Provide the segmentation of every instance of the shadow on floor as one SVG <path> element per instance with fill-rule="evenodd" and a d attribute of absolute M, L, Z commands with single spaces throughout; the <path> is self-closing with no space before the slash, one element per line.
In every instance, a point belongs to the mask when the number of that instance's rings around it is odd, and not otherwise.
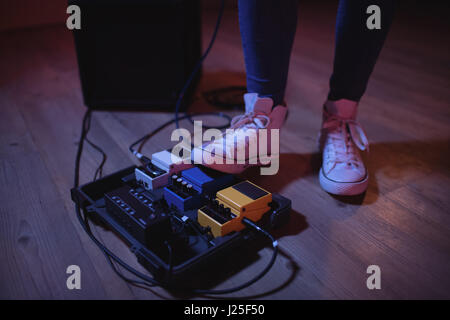
<path fill-rule="evenodd" d="M 229 251 L 225 256 L 217 257 L 214 261 L 210 261 L 207 267 L 204 267 L 194 272 L 189 276 L 189 280 L 184 284 L 185 286 L 206 289 L 212 289 L 227 280 L 261 260 L 268 260 L 265 262 L 261 262 L 259 266 L 255 267 L 255 271 L 248 277 L 242 277 L 242 283 L 250 279 L 263 270 L 265 266 L 269 261 L 271 253 L 262 258 L 259 253 L 263 249 L 268 246 L 267 239 L 263 237 L 258 237 L 248 241 L 241 246 L 238 246 Z M 281 290 L 287 286 L 295 277 L 300 268 L 292 257 L 278 247 L 278 257 L 283 257 L 283 259 L 286 263 L 290 273 L 286 280 L 282 283 L 267 291 L 250 297 L 239 297 L 239 299 L 247 299 L 267 296 Z M 293 210 L 288 224 L 278 229 L 272 231 L 273 236 L 277 239 L 290 235 L 297 235 L 308 227 L 305 217 L 299 213 Z M 199 295 L 175 290 L 168 292 L 175 297 L 183 299 L 191 298 Z M 229 296 L 236 296 L 236 293 L 222 296 L 218 295 L 203 295 L 203 297 L 225 299 Z M 280 259 L 275 260 L 275 266 Z M 240 284 L 229 285 L 234 287 Z"/>
<path fill-rule="evenodd" d="M 357 196 L 340 196 L 330 195 L 340 203 L 347 204 L 359 205 L 364 202 L 370 204 L 377 201 L 379 193 L 378 182 L 376 177 L 380 172 L 389 179 L 401 181 L 407 180 L 409 175 L 415 172 L 431 173 L 438 171 L 449 172 L 448 160 L 450 156 L 450 140 L 438 140 L 426 142 L 417 141 L 399 142 L 391 142 L 375 143 L 370 145 L 370 153 L 364 155 L 365 160 L 369 173 L 369 187 L 367 192 Z M 319 152 L 306 154 L 288 153 L 281 154 L 280 159 L 280 168 L 278 172 L 275 176 L 264 176 L 260 175 L 259 168 L 252 168 L 246 171 L 242 176 L 268 189 L 274 193 L 280 193 L 288 185 L 298 180 L 312 176 L 317 177 L 315 184 L 319 185 L 318 176 L 321 165 L 321 156 Z"/>

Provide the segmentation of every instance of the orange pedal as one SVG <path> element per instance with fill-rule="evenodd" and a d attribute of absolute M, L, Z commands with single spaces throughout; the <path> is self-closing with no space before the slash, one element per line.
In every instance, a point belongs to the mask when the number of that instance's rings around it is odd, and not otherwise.
<path fill-rule="evenodd" d="M 264 214 L 270 209 L 270 204 L 272 201 L 272 194 L 265 190 L 248 181 L 244 181 L 235 185 L 221 190 L 216 193 L 216 198 L 203 207 L 198 210 L 198 220 L 199 224 L 205 227 L 210 227 L 214 237 L 223 236 L 234 231 L 239 231 L 245 228 L 241 221 L 245 217 L 255 222 L 261 219 Z"/>

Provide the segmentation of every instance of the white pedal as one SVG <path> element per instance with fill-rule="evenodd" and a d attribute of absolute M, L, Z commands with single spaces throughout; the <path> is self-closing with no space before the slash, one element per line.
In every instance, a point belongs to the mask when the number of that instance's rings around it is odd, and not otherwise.
<path fill-rule="evenodd" d="M 136 168 L 135 170 L 135 174 L 136 182 L 140 185 L 147 190 L 153 190 L 163 186 L 167 184 L 166 179 L 168 181 L 167 175 L 168 176 L 167 172 L 165 172 L 157 176 L 150 176 L 144 169 Z"/>
<path fill-rule="evenodd" d="M 153 154 L 151 158 L 152 163 L 158 167 L 166 171 L 170 174 L 177 173 L 182 170 L 184 170 L 193 167 L 189 158 L 186 164 L 182 161 L 186 160 L 182 158 L 171 153 L 170 150 L 164 150 Z"/>
<path fill-rule="evenodd" d="M 183 170 L 193 167 L 192 163 L 183 163 L 183 159 L 179 157 L 173 156 L 169 150 L 163 150 L 152 155 L 151 160 L 153 167 L 145 169 L 135 168 L 135 175 L 137 183 L 147 190 L 152 190 L 166 186 L 169 182 L 170 176 Z"/>

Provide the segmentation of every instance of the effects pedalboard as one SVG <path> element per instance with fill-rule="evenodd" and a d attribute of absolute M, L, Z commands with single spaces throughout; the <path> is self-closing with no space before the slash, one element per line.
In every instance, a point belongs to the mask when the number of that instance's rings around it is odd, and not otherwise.
<path fill-rule="evenodd" d="M 232 175 L 218 172 L 204 167 L 183 164 L 182 159 L 172 160 L 170 150 L 165 150 L 152 155 L 150 164 L 140 167 L 130 167 L 72 190 L 72 198 L 90 218 L 101 223 L 114 231 L 128 244 L 140 263 L 158 279 L 173 281 L 187 275 L 190 271 L 197 270 L 219 255 L 232 254 L 232 248 L 255 237 L 255 231 L 245 227 L 241 220 L 245 217 L 267 230 L 275 228 L 288 223 L 291 207 L 291 201 L 279 195 L 271 193 L 247 180 L 241 180 Z"/>

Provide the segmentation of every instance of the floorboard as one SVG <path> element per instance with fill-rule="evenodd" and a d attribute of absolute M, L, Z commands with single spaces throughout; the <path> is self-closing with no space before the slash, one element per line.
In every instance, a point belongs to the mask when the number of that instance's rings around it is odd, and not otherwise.
<path fill-rule="evenodd" d="M 417 13 L 404 11 L 398 14 L 359 109 L 359 119 L 371 142 L 370 151 L 365 157 L 370 174 L 370 185 L 365 195 L 351 198 L 331 196 L 320 189 L 317 176 L 320 162 L 316 141 L 333 58 L 335 5 L 321 5 L 306 1 L 300 4 L 300 20 L 294 45 L 286 97 L 289 107 L 289 115 L 281 136 L 281 167 L 276 177 L 260 176 L 257 168 L 243 174 L 263 187 L 292 199 L 293 210 L 290 224 L 274 233 L 280 244 L 280 257 L 271 271 L 263 280 L 231 297 L 262 299 L 375 299 L 450 298 L 450 166 L 450 114 L 449 43 L 443 34 L 435 32 L 436 28 L 448 27 L 443 20 L 427 18 L 408 23 Z M 48 26 L 40 28 L 1 32 L 0 71 L 0 250 L 3 261 L 0 265 L 0 299 L 171 299 L 180 297 L 159 288 L 148 290 L 126 284 L 109 267 L 103 255 L 91 242 L 78 224 L 70 196 L 73 179 L 74 162 L 84 109 L 71 33 L 62 26 Z M 95 112 L 89 138 L 107 151 L 106 174 L 133 164 L 134 160 L 128 151 L 129 144 L 171 118 L 173 113 Z M 202 92 L 231 85 L 245 85 L 245 71 L 236 12 L 228 9 L 215 45 L 204 65 L 204 71 L 191 111 L 217 110 L 203 99 Z M 236 268 L 226 271 L 217 288 L 238 285 L 263 268 L 270 255 L 270 249 L 261 249 L 255 254 L 235 262 Z M 143 271 L 127 247 L 110 232 L 97 228 L 95 234 L 119 255 Z M 87 144 L 83 157 L 81 182 L 89 182 L 102 157 Z M 149 154 L 171 146 L 170 135 L 172 127 L 164 130 L 146 144 L 144 151 Z M 68 290 L 66 268 L 73 263 L 82 268 L 82 290 Z M 382 290 L 367 290 L 367 266 L 379 265 L 382 271 Z M 207 46 L 217 13 L 208 9 L 203 15 L 203 46 Z"/>

